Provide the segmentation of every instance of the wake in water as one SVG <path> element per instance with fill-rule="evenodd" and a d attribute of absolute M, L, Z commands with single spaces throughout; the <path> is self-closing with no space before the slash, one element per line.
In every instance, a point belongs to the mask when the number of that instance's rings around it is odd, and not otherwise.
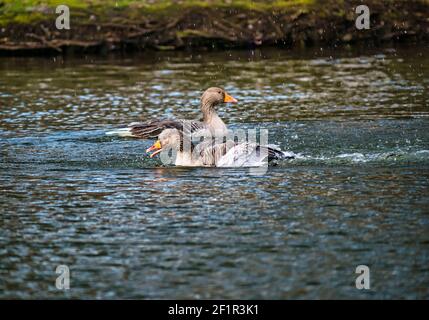
<path fill-rule="evenodd" d="M 310 150 L 301 152 L 283 151 L 279 145 L 268 144 L 263 148 L 267 148 L 266 157 L 260 157 L 258 152 L 248 152 L 249 144 L 238 145 L 229 148 L 229 152 L 224 150 L 217 162 L 216 166 L 221 167 L 243 167 L 262 166 L 267 165 L 267 160 L 272 165 L 278 165 L 282 167 L 287 167 L 295 165 L 352 165 L 368 163 L 390 165 L 412 163 L 427 163 L 429 159 L 429 150 L 424 149 L 418 150 L 413 150 L 407 145 L 408 150 L 403 150 L 407 148 L 398 147 L 389 150 L 383 147 L 381 152 L 342 152 L 341 150 L 335 152 L 331 149 L 325 154 L 312 154 Z M 204 164 L 187 163 L 181 154 L 179 161 L 175 163 L 174 160 L 164 161 L 160 161 L 164 164 L 168 165 L 172 164 L 190 166 L 204 166 Z M 178 140 L 176 154 L 184 145 L 179 136 Z M 110 132 L 110 133 L 121 137 L 128 136 L 121 131 Z M 212 151 L 217 148 L 208 148 L 208 150 L 204 150 L 205 147 L 200 147 L 198 151 L 206 152 Z M 254 145 L 250 150 L 256 150 Z M 160 147 L 157 153 L 163 150 Z M 224 147 L 225 143 L 220 146 Z M 196 148 L 198 150 L 198 144 Z"/>
<path fill-rule="evenodd" d="M 429 164 L 429 150 L 405 151 L 393 150 L 389 152 L 371 153 L 342 153 L 324 156 L 319 156 L 299 153 L 294 155 L 294 159 L 291 161 L 278 163 L 282 166 L 299 165 L 333 165 L 340 164 L 347 165 L 372 163 L 373 164 L 384 164 L 386 165 L 393 164 L 422 163 Z"/>

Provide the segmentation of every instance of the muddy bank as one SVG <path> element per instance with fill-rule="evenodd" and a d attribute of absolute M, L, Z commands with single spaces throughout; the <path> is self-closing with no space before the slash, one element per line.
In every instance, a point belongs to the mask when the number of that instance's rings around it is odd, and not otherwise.
<path fill-rule="evenodd" d="M 206 6 L 182 6 L 178 4 L 157 10 L 149 10 L 145 7 L 131 5 L 118 8 L 102 7 L 70 8 L 70 30 L 57 30 L 55 26 L 55 8 L 46 6 L 35 7 L 37 18 L 28 18 L 29 22 L 3 21 L 0 31 L 0 55 L 66 54 L 87 52 L 96 53 L 115 51 L 165 50 L 235 48 L 266 46 L 277 46 L 290 48 L 320 45 L 333 46 L 345 44 L 364 43 L 378 45 L 388 42 L 410 42 L 429 43 L 429 1 L 387 1 L 373 0 L 364 2 L 370 9 L 370 30 L 359 30 L 354 26 L 357 15 L 354 10 L 361 1 L 311 1 L 283 6 L 268 6 L 261 8 L 210 5 Z"/>

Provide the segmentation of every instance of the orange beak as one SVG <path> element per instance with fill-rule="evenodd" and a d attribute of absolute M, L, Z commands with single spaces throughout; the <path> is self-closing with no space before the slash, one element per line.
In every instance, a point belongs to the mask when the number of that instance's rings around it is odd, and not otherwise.
<path fill-rule="evenodd" d="M 224 103 L 237 103 L 238 101 L 234 98 L 225 92 Z"/>
<path fill-rule="evenodd" d="M 152 152 L 150 151 L 157 150 L 151 154 L 150 153 L 150 158 L 154 157 L 154 156 L 162 151 L 162 147 L 160 142 L 158 139 L 153 145 L 146 150 L 147 153 Z"/>

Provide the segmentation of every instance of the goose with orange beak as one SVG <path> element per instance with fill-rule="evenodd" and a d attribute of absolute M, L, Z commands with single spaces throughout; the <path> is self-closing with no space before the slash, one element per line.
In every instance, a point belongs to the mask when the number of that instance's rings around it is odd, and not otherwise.
<path fill-rule="evenodd" d="M 169 119 L 156 119 L 145 122 L 131 123 L 128 127 L 108 132 L 106 133 L 109 135 L 115 135 L 132 137 L 144 139 L 153 139 L 159 136 L 164 129 L 177 129 L 183 132 L 203 134 L 206 132 L 213 136 L 225 136 L 228 132 L 225 124 L 216 111 L 216 107 L 221 104 L 237 103 L 237 100 L 229 94 L 223 89 L 218 87 L 211 87 L 204 92 L 201 98 L 200 107 L 203 116 L 202 121 L 198 121 L 179 119 L 175 120 Z"/>
<path fill-rule="evenodd" d="M 185 135 L 177 129 L 166 129 L 159 135 L 159 139 L 150 147 L 145 151 L 149 153 L 153 151 L 150 157 L 152 158 L 164 150 L 172 149 L 176 151 L 176 158 L 174 162 L 176 166 L 227 167 L 252 167 L 265 165 L 276 160 L 292 159 L 296 156 L 292 153 L 286 153 L 273 146 L 266 146 L 255 143 L 240 142 L 236 142 L 229 140 L 223 143 L 213 144 L 211 139 L 207 143 L 201 142 L 196 145 L 190 143 L 184 143 Z"/>

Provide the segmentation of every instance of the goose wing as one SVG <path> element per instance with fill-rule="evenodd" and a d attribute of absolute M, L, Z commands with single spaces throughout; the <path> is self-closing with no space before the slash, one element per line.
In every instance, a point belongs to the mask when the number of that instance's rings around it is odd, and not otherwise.
<path fill-rule="evenodd" d="M 161 132 L 165 129 L 177 129 L 185 134 L 189 134 L 203 131 L 207 129 L 206 124 L 200 121 L 196 121 L 179 119 L 175 120 L 167 119 L 162 119 L 160 120 L 152 120 L 144 122 L 134 122 L 130 124 L 127 128 L 123 128 L 108 132 L 106 133 L 109 135 L 115 135 L 139 138 L 142 139 L 156 139 Z"/>
<path fill-rule="evenodd" d="M 293 157 L 288 157 L 280 150 L 276 148 L 269 146 L 263 146 L 253 143 L 241 143 L 234 146 L 223 156 L 217 161 L 216 165 L 219 167 L 255 167 L 265 165 L 275 160 L 279 160 Z"/>

